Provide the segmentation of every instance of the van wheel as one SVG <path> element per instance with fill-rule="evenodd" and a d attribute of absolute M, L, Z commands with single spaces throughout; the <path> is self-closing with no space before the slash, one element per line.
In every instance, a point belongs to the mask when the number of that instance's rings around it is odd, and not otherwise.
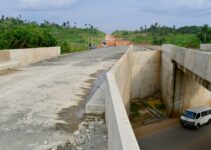
<path fill-rule="evenodd" d="M 199 129 L 200 128 L 200 124 L 199 123 L 196 125 L 196 129 Z"/>

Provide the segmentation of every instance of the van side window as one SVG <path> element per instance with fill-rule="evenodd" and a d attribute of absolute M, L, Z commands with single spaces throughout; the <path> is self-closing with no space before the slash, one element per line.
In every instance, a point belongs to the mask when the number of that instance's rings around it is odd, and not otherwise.
<path fill-rule="evenodd" d="M 199 119 L 200 117 L 200 113 L 198 113 L 196 117 L 196 119 Z"/>
<path fill-rule="evenodd" d="M 203 111 L 205 112 L 202 112 L 202 117 L 207 116 L 207 111 Z"/>

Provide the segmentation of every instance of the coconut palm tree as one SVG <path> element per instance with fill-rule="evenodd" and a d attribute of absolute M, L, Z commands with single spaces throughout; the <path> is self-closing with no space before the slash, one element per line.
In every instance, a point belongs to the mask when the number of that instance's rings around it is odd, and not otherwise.
<path fill-rule="evenodd" d="M 204 35 L 204 43 L 206 43 L 207 39 L 207 35 L 209 27 L 206 23 L 202 28 L 202 31 Z"/>

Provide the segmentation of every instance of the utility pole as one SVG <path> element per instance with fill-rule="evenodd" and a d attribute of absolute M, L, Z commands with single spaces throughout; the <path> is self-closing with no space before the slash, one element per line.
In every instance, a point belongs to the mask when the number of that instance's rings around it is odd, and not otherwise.
<path fill-rule="evenodd" d="M 88 51 L 89 49 L 89 36 L 88 38 L 88 43 L 87 41 Z"/>

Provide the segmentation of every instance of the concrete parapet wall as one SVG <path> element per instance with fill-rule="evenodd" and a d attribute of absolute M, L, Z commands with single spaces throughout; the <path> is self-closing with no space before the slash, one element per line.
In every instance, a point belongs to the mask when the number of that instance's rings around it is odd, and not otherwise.
<path fill-rule="evenodd" d="M 116 80 L 121 96 L 127 112 L 129 113 L 130 105 L 131 86 L 131 68 L 132 60 L 131 62 L 132 54 L 132 45 L 127 51 L 117 62 L 111 69 L 110 71 L 114 76 Z"/>
<path fill-rule="evenodd" d="M 160 65 L 161 51 L 157 50 L 152 50 L 154 51 L 135 51 L 133 52 L 132 71 L 132 93 L 131 98 L 143 98 L 154 95 L 155 93 L 159 92 L 160 88 Z"/>
<path fill-rule="evenodd" d="M 27 65 L 29 64 L 38 62 L 44 60 L 56 57 L 60 55 L 60 47 L 47 47 L 45 48 L 37 48 L 25 49 L 21 49 L 9 50 L 10 52 L 10 59 L 14 61 L 19 61 L 21 66 Z"/>
<path fill-rule="evenodd" d="M 200 50 L 207 51 L 211 51 L 211 44 L 201 44 L 200 46 Z"/>
<path fill-rule="evenodd" d="M 20 64 L 19 63 L 18 61 L 2 61 L 4 62 L 0 62 L 0 72 L 5 71 L 10 69 L 14 69 L 18 68 Z"/>
<path fill-rule="evenodd" d="M 57 57 L 60 55 L 60 47 L 50 47 L 46 48 L 38 48 L 22 49 L 4 50 L 0 50 L 0 71 L 4 71 L 10 69 L 15 69 L 21 66 L 23 66 L 41 61 L 52 58 Z"/>
<path fill-rule="evenodd" d="M 10 51 L 8 50 L 1 50 L 0 53 L 0 62 L 3 61 L 9 61 L 10 59 Z"/>
<path fill-rule="evenodd" d="M 132 47 L 130 47 L 130 48 L 120 59 L 107 74 L 105 92 L 106 90 L 105 99 L 105 113 L 108 132 L 108 149 L 111 150 L 139 150 L 139 147 L 132 129 L 127 113 L 129 113 L 130 96 L 131 90 L 131 74 L 130 70 L 131 70 Z"/>
<path fill-rule="evenodd" d="M 170 59 L 174 61 L 179 64 L 185 68 L 186 68 L 192 72 L 197 75 L 201 78 L 210 82 L 211 82 L 210 78 L 210 74 L 211 56 L 211 52 L 206 52 L 190 49 L 185 48 L 177 47 L 173 45 L 169 45 L 171 48 L 170 53 L 171 54 L 166 57 L 170 57 L 167 59 Z M 166 60 L 166 58 L 162 58 L 162 59 Z M 163 52 L 166 53 L 165 49 Z M 167 46 L 166 44 L 165 47 Z"/>

